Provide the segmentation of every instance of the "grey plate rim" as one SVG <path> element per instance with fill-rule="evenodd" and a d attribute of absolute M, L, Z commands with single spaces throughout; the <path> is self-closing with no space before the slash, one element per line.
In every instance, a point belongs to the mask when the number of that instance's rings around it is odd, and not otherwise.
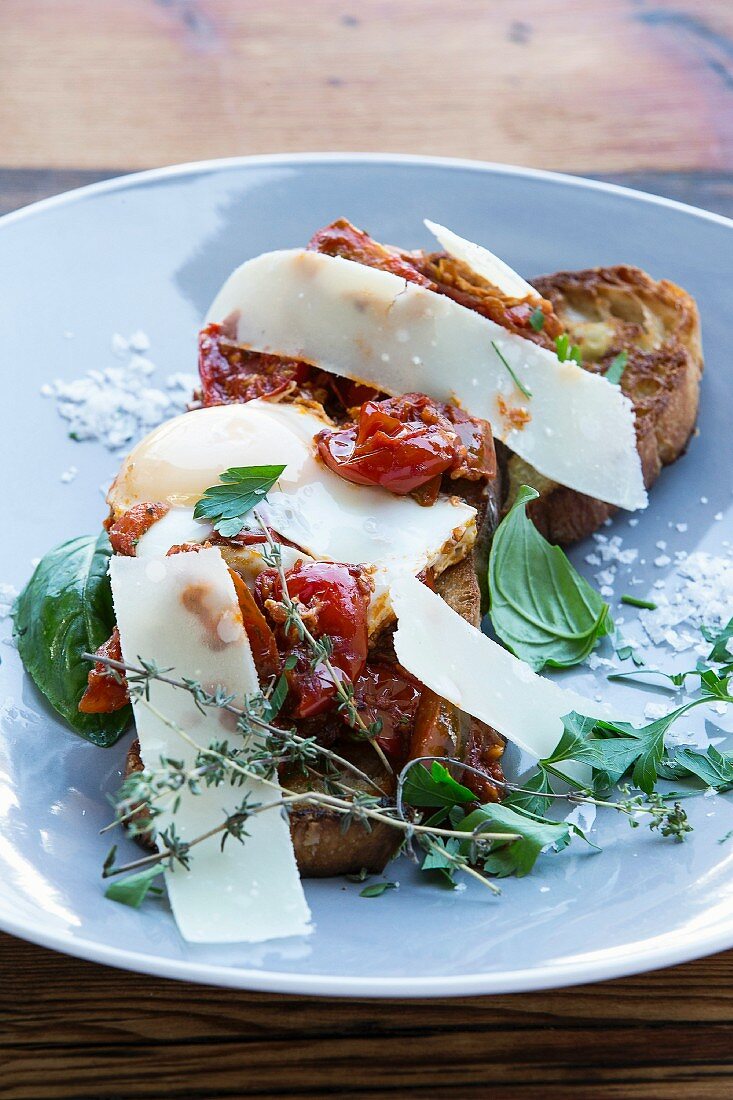
<path fill-rule="evenodd" d="M 451 997 L 528 992 L 608 980 L 675 965 L 733 947 L 733 932 L 726 930 L 699 940 L 630 953 L 625 959 L 548 965 L 541 968 L 514 969 L 487 974 L 403 979 L 285 974 L 279 972 L 164 959 L 156 955 L 108 947 L 95 941 L 47 932 L 42 926 L 2 918 L 0 929 L 23 940 L 75 957 L 121 969 L 195 983 L 270 993 L 335 997 Z M 676 200 L 608 182 L 540 169 L 471 159 L 413 154 L 346 152 L 307 152 L 262 154 L 187 162 L 116 176 L 40 200 L 0 217 L 0 229 L 35 214 L 96 195 L 156 180 L 238 168 L 320 164 L 360 164 L 405 165 L 467 169 L 481 173 L 514 176 L 604 192 L 683 212 L 733 230 L 733 219 Z"/>

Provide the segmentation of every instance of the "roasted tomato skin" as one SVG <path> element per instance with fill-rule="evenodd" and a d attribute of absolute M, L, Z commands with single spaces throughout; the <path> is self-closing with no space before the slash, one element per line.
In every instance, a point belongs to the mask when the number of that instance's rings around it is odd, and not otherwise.
<path fill-rule="evenodd" d="M 317 231 L 307 245 L 307 250 L 351 260 L 367 266 L 390 272 L 418 285 L 432 289 L 433 283 L 419 271 L 410 257 L 396 249 L 387 247 L 377 242 L 366 233 L 353 225 L 346 219 L 341 218 Z"/>
<path fill-rule="evenodd" d="M 429 493 L 416 496 L 420 503 L 432 504 L 437 496 L 440 478 L 443 474 L 475 480 L 493 478 L 496 474 L 496 460 L 490 426 L 485 422 L 472 418 L 454 406 L 436 402 L 423 394 L 413 393 L 377 401 L 367 401 L 361 406 L 357 420 L 340 428 L 323 430 L 316 437 L 317 452 L 326 466 L 346 480 L 363 485 L 377 485 L 397 495 L 418 494 L 423 487 L 430 485 Z"/>
<path fill-rule="evenodd" d="M 247 350 L 239 347 L 226 336 L 221 325 L 212 323 L 203 328 L 199 335 L 199 371 L 201 382 L 201 400 L 204 407 L 234 403 L 244 403 L 257 398 L 277 396 L 294 384 L 300 387 L 308 380 L 311 366 L 304 362 Z"/>
<path fill-rule="evenodd" d="M 230 568 L 229 573 L 235 588 L 246 632 L 259 678 L 263 682 L 279 673 L 281 663 L 274 633 L 248 587 L 238 573 Z"/>
<path fill-rule="evenodd" d="M 331 665 L 353 683 L 364 667 L 368 646 L 367 613 L 371 587 L 359 567 L 327 562 L 299 562 L 286 575 L 287 588 L 291 599 L 298 604 L 301 615 L 316 640 L 328 634 L 332 644 Z M 281 656 L 294 655 L 296 662 L 295 667 L 287 671 L 290 714 L 295 718 L 306 718 L 325 712 L 334 706 L 335 686 L 327 668 L 321 662 L 312 668 L 311 650 L 293 628 L 288 628 L 282 601 L 282 585 L 277 571 L 267 568 L 258 575 L 255 585 L 255 598 L 273 626 Z"/>
<path fill-rule="evenodd" d="M 87 687 L 79 703 L 78 710 L 84 713 L 111 713 L 120 709 L 128 702 L 129 697 L 124 672 L 115 673 L 103 663 L 97 662 L 92 667 L 88 675 Z M 121 643 L 118 629 L 116 625 L 110 638 L 96 650 L 96 655 L 118 661 L 122 661 Z"/>
<path fill-rule="evenodd" d="M 379 745 L 394 764 L 401 766 L 408 756 L 414 723 L 423 688 L 418 681 L 398 664 L 368 660 L 361 674 L 354 683 L 354 703 L 365 725 L 369 726 L 376 721 L 381 722 L 381 729 L 376 738 Z"/>
<path fill-rule="evenodd" d="M 108 525 L 108 534 L 112 548 L 115 553 L 124 556 L 135 556 L 137 544 L 142 536 L 160 519 L 169 512 L 169 505 L 163 502 L 144 502 L 136 504 Z"/>

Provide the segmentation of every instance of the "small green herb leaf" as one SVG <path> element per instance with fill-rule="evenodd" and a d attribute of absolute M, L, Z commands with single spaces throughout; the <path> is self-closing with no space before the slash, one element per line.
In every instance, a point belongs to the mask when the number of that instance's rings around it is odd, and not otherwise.
<path fill-rule="evenodd" d="M 542 331 L 545 321 L 545 316 L 541 308 L 537 307 L 533 311 L 529 318 L 529 323 L 532 329 L 536 332 Z"/>
<path fill-rule="evenodd" d="M 456 826 L 461 831 L 472 832 L 480 826 L 491 832 L 519 834 L 519 839 L 507 842 L 493 841 L 487 855 L 482 857 L 483 868 L 488 872 L 503 877 L 514 874 L 520 877 L 529 873 L 543 849 L 550 846 L 558 848 L 566 847 L 570 840 L 572 828 L 567 822 L 556 822 L 528 815 L 504 804 L 486 804 L 473 811 Z M 468 851 L 468 844 L 463 848 Z"/>
<path fill-rule="evenodd" d="M 107 747 L 115 743 L 130 723 L 131 711 L 129 705 L 111 714 L 82 714 L 77 707 L 86 687 L 90 664 L 80 656 L 84 652 L 94 652 L 110 635 L 114 626 L 111 592 L 107 571 L 111 550 L 106 532 L 97 536 L 83 536 L 66 542 L 45 555 L 18 599 L 14 616 L 14 627 L 19 653 L 26 669 L 40 691 L 76 732 L 98 746 Z"/>
<path fill-rule="evenodd" d="M 495 341 L 492 341 L 492 345 L 497 355 L 500 359 L 515 385 L 525 397 L 532 398 L 532 391 L 524 384 L 521 381 L 514 370 L 511 366 L 506 358 L 502 353 Z"/>
<path fill-rule="evenodd" d="M 285 470 L 285 465 L 271 465 L 229 468 L 219 476 L 222 484 L 207 488 L 195 506 L 194 518 L 213 523 L 216 530 L 225 538 L 233 538 L 243 529 L 245 516 L 258 504 L 262 502 L 268 492 Z"/>
<path fill-rule="evenodd" d="M 620 603 L 642 609 L 652 610 L 656 610 L 658 605 L 651 601 L 638 598 L 628 594 L 623 594 L 620 599 Z"/>
<path fill-rule="evenodd" d="M 489 563 L 490 616 L 495 633 L 509 649 L 538 671 L 547 666 L 562 668 L 578 664 L 586 658 L 600 639 L 613 628 L 608 606 L 601 597 L 573 567 L 561 549 L 547 542 L 526 515 L 526 504 L 540 495 L 527 485 L 521 487 L 513 507 L 498 527 L 493 539 Z"/>
<path fill-rule="evenodd" d="M 689 747 L 679 748 L 675 753 L 672 761 L 675 766 L 683 768 L 687 773 L 697 777 L 708 786 L 719 792 L 723 792 L 733 789 L 733 753 L 722 753 L 713 746 L 709 746 L 704 754 Z"/>
<path fill-rule="evenodd" d="M 359 897 L 369 898 L 382 896 L 386 891 L 397 888 L 397 883 L 387 881 L 383 881 L 368 885 L 360 891 Z"/>
<path fill-rule="evenodd" d="M 556 338 L 555 344 L 557 357 L 562 362 L 569 360 L 575 361 L 578 365 L 582 365 L 582 355 L 579 346 L 570 343 L 570 338 L 566 332 Z"/>
<path fill-rule="evenodd" d="M 703 628 L 702 632 L 707 642 L 713 643 L 713 648 L 708 656 L 708 660 L 718 663 L 730 662 L 733 650 L 729 649 L 728 644 L 733 638 L 733 618 L 731 618 L 725 627 L 718 631 L 712 631 L 707 628 Z"/>
<path fill-rule="evenodd" d="M 108 886 L 105 892 L 105 897 L 109 899 L 136 909 L 140 907 L 148 894 L 162 895 L 163 889 L 153 884 L 155 879 L 162 874 L 162 867 L 154 866 L 139 872 L 114 881 Z"/>
<path fill-rule="evenodd" d="M 436 807 L 447 808 L 477 799 L 473 792 L 455 780 L 440 762 L 433 760 L 430 771 L 421 763 L 413 765 L 406 775 L 403 787 L 403 797 L 408 804 L 417 807 Z"/>
<path fill-rule="evenodd" d="M 608 382 L 615 385 L 619 384 L 627 365 L 628 359 L 628 353 L 624 350 L 615 356 L 606 372 L 605 377 Z"/>

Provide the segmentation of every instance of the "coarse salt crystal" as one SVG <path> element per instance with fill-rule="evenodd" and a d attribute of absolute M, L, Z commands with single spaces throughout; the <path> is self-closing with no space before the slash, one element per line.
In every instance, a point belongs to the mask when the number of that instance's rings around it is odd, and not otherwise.
<path fill-rule="evenodd" d="M 661 554 L 654 559 L 654 565 L 660 568 L 665 567 L 671 563 L 671 558 L 665 554 Z"/>

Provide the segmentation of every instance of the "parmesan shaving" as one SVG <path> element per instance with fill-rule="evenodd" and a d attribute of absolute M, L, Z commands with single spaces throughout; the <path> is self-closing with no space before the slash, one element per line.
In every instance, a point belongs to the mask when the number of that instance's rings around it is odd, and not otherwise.
<path fill-rule="evenodd" d="M 634 509 L 646 506 L 646 495 L 635 438 L 633 406 L 621 390 L 569 360 L 561 363 L 554 353 L 523 338 L 447 298 L 391 274 L 344 259 L 301 250 L 270 252 L 245 263 L 230 276 L 208 312 L 208 322 L 226 322 L 240 345 L 275 354 L 304 359 L 332 373 L 368 383 L 395 395 L 418 390 L 440 400 L 459 403 L 470 413 L 489 421 L 496 436 L 548 478 L 619 507 Z M 527 398 L 514 383 L 517 378 L 533 397 Z"/>

